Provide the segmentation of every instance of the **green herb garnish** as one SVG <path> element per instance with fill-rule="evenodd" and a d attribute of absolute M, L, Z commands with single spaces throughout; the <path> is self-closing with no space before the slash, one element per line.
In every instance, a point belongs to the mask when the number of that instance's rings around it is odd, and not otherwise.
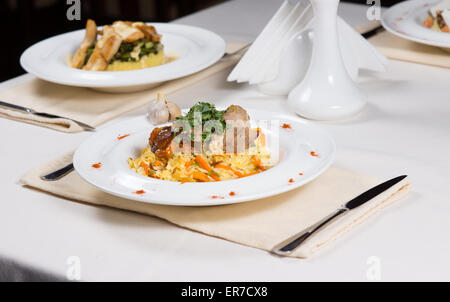
<path fill-rule="evenodd" d="M 95 44 L 92 45 L 88 48 L 86 52 L 86 56 L 84 61 L 83 66 L 86 65 L 93 53 L 95 48 Z"/>
<path fill-rule="evenodd" d="M 220 111 L 216 109 L 214 105 L 204 102 L 199 102 L 191 108 L 187 115 L 178 117 L 177 120 L 187 122 L 191 129 L 195 129 L 197 127 L 202 127 L 202 141 L 206 141 L 210 139 L 213 134 L 222 134 L 226 126 L 226 124 L 223 116 L 226 111 Z M 210 121 L 214 122 L 210 125 L 209 129 L 204 129 L 205 124 Z M 190 134 L 190 138 L 193 142 L 194 138 L 194 134 Z"/>

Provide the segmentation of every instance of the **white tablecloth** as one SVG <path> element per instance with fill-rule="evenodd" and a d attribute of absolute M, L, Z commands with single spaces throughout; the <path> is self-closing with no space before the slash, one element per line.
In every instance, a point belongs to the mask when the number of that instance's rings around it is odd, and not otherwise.
<path fill-rule="evenodd" d="M 349 121 L 318 123 L 332 134 L 338 144 L 337 166 L 384 178 L 407 173 L 414 185 L 409 197 L 357 229 L 327 251 L 310 260 L 286 259 L 275 257 L 265 252 L 178 228 L 158 219 L 132 213 L 84 205 L 22 187 L 17 180 L 29 169 L 76 148 L 91 133 L 67 134 L 0 118 L 1 139 L 0 148 L 0 278 L 10 275 L 12 279 L 47 279 L 79 275 L 82 280 L 211 281 L 289 281 L 322 280 L 449 280 L 450 262 L 450 171 L 450 70 L 395 61 L 391 61 L 388 73 L 361 76 L 361 86 L 370 98 L 366 111 Z M 228 41 L 252 41 L 280 4 L 282 0 L 235 0 L 176 21 L 182 23 L 206 27 L 220 34 Z M 169 97 L 174 101 L 186 107 L 202 99 L 223 106 L 233 103 L 285 111 L 284 99 L 264 96 L 250 86 L 225 83 L 225 75 L 218 75 Z M 357 25 L 367 22 L 366 13 L 368 6 L 341 4 L 340 13 L 350 24 Z M 0 84 L 1 90 L 32 77 L 27 75 Z M 114 121 L 145 113 L 144 107 Z"/>

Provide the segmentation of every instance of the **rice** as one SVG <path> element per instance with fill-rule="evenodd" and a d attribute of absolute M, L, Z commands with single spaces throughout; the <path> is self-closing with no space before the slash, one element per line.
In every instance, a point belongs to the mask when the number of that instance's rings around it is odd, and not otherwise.
<path fill-rule="evenodd" d="M 142 151 L 140 156 L 136 159 L 130 158 L 128 160 L 129 167 L 135 172 L 141 175 L 163 180 L 182 182 L 194 182 L 217 181 L 236 179 L 253 175 L 261 172 L 270 168 L 269 164 L 270 160 L 270 153 L 266 146 L 257 139 L 253 145 L 243 154 L 221 154 L 217 155 L 207 154 L 201 154 L 199 159 L 196 155 L 181 153 L 174 154 L 168 159 L 159 158 L 153 153 L 149 147 Z M 205 164 L 199 163 L 203 159 L 210 168 L 209 172 L 206 168 Z"/>

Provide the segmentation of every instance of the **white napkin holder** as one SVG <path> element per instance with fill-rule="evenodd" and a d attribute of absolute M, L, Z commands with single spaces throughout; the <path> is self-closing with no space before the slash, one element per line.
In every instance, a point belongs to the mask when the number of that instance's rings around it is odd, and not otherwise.
<path fill-rule="evenodd" d="M 311 68 L 318 65 L 313 63 L 314 46 L 324 40 L 325 44 L 320 46 L 330 49 L 320 51 L 322 57 L 317 59 L 318 60 L 334 57 L 333 61 L 339 61 L 333 67 L 343 87 L 356 86 L 353 81 L 346 83 L 340 77 L 347 77 L 351 80 L 356 80 L 359 69 L 363 69 L 384 72 L 389 61 L 348 24 L 337 16 L 337 10 L 338 0 L 312 0 L 312 6 L 306 1 L 298 1 L 294 3 L 285 1 L 229 76 L 227 81 L 247 82 L 252 85 L 257 85 L 263 93 L 274 95 L 290 95 L 291 108 L 301 115 L 305 116 L 304 112 L 300 113 L 292 105 L 292 91 L 297 85 L 302 83 L 307 75 L 317 73 L 323 77 L 323 72 L 312 72 Z M 307 113 L 306 117 L 323 120 L 340 118 L 351 115 L 360 110 L 364 101 L 355 101 L 356 106 L 346 114 L 343 109 L 337 114 L 321 114 Z M 317 18 L 321 14 L 328 14 L 322 25 L 327 27 L 326 40 L 322 39 L 325 34 L 313 31 L 319 26 Z M 354 92 L 350 93 L 350 98 L 365 98 L 360 94 Z M 344 65 L 344 73 L 340 70 L 339 60 Z M 333 36 L 337 38 L 337 43 L 333 44 Z M 314 36 L 320 34 L 319 39 L 314 40 Z M 341 109 L 352 106 L 341 105 Z M 327 111 L 322 108 L 316 108 L 322 112 Z M 329 90 L 330 87 L 322 87 Z M 344 92 L 339 90 L 334 92 Z"/>

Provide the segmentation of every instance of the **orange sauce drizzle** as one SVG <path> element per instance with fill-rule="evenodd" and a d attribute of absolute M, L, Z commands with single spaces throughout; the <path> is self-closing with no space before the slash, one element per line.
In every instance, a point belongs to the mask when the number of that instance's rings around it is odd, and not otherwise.
<path fill-rule="evenodd" d="M 314 157 L 319 157 L 319 153 L 318 155 L 315 151 L 312 151 L 311 150 L 310 155 Z"/>
<path fill-rule="evenodd" d="M 117 139 L 118 140 L 120 141 L 121 140 L 125 138 L 130 136 L 130 134 L 125 134 L 127 135 L 118 136 Z"/>

